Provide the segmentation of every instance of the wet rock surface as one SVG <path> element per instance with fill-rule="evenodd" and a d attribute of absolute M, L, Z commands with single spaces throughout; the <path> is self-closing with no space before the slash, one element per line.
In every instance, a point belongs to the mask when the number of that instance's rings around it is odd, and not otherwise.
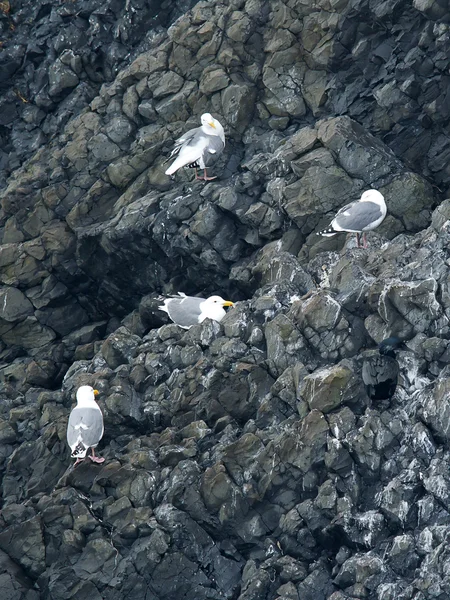
<path fill-rule="evenodd" d="M 450 295 L 448 276 L 450 243 L 448 61 L 450 49 L 448 17 L 441 2 L 305 3 L 251 0 L 226 2 L 49 2 L 0 2 L 0 504 L 0 588 L 6 597 L 20 600 L 177 599 L 284 600 L 443 600 L 450 595 L 447 546 L 450 524 L 449 379 Z M 218 179 L 204 184 L 183 170 L 170 180 L 163 165 L 177 136 L 198 124 L 200 113 L 211 112 L 224 124 L 228 144 L 213 170 Z M 78 386 L 94 385 L 105 420 L 105 434 L 97 451 L 107 459 L 102 466 L 85 462 L 73 469 L 64 433 Z M 356 248 L 353 236 L 317 237 L 337 210 L 372 186 L 384 193 L 389 216 L 369 237 L 369 249 Z M 408 346 L 397 354 L 402 376 L 392 401 L 369 402 L 361 378 L 361 362 L 389 335 L 405 337 Z M 208 320 L 186 332 L 160 312 L 161 295 L 180 292 L 205 296 L 218 293 L 237 302 L 221 323 Z"/>

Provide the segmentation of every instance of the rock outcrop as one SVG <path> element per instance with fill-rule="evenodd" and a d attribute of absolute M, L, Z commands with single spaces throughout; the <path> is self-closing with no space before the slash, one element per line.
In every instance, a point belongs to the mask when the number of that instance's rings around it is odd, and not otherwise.
<path fill-rule="evenodd" d="M 450 595 L 447 540 L 450 530 L 449 327 L 450 156 L 448 79 L 449 19 L 443 4 L 432 1 L 306 3 L 256 0 L 221 2 L 74 1 L 57 4 L 0 1 L 0 375 L 0 585 L 5 597 L 20 600 L 178 600 L 183 598 L 257 600 L 442 600 Z M 225 125 L 227 143 L 210 183 L 194 182 L 186 170 L 169 179 L 163 166 L 174 140 L 208 110 Z M 84 463 L 72 469 L 64 432 L 78 386 L 96 385 L 106 425 L 99 451 L 107 460 L 103 466 Z M 338 209 L 372 186 L 384 194 L 389 214 L 362 250 L 345 234 L 326 239 L 315 235 Z M 389 334 L 407 339 L 407 348 L 397 353 L 402 375 L 393 400 L 370 404 L 361 377 L 361 361 Z M 199 295 L 218 293 L 237 302 L 220 324 L 209 320 L 185 332 L 159 311 L 160 295 L 180 292 Z"/>

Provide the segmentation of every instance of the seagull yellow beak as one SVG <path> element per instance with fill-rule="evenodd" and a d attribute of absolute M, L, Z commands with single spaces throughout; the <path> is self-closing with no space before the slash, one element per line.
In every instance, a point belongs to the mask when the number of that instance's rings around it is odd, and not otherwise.
<path fill-rule="evenodd" d="M 216 127 L 214 122 L 212 121 L 208 123 L 209 125 L 215 129 Z"/>
<path fill-rule="evenodd" d="M 99 391 L 96 389 L 94 389 L 93 392 L 94 396 L 95 396 L 99 395 Z"/>
<path fill-rule="evenodd" d="M 234 307 L 234 303 L 231 301 L 224 301 L 223 304 L 223 306 L 230 306 Z"/>

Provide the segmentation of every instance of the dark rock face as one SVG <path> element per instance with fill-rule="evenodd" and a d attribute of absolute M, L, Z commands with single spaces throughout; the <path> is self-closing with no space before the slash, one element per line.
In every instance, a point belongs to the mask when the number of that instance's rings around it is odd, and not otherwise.
<path fill-rule="evenodd" d="M 165 28 L 194 4 L 193 0 L 178 2 L 166 2 L 163 8 L 158 0 L 121 2 L 114 0 L 78 0 L 54 5 L 44 0 L 12 2 L 5 0 L 0 6 L 0 28 L 3 52 L 0 58 L 0 119 L 2 146 L 0 153 L 0 181 L 4 182 L 6 176 L 62 129 L 69 119 L 83 110 L 97 95 L 102 84 L 113 81 L 120 70 L 129 60 L 131 55 L 136 55 L 152 46 L 152 37 L 161 35 Z"/>
<path fill-rule="evenodd" d="M 450 295 L 448 272 L 450 235 L 448 58 L 450 51 L 448 9 L 437 1 L 308 3 L 254 0 L 229 2 L 83 1 L 57 3 L 0 1 L 0 502 L 0 597 L 22 600 L 176 600 L 180 599 L 281 600 L 443 600 L 449 597 L 448 551 L 450 479 L 449 379 Z M 169 180 L 163 164 L 176 137 L 198 124 L 200 114 L 209 111 L 225 125 L 227 142 L 210 183 L 194 182 L 187 170 Z M 86 461 L 73 470 L 65 439 L 67 419 L 79 385 L 95 385 L 105 420 L 105 435 L 97 451 L 107 459 L 101 467 Z M 351 236 L 316 237 L 337 210 L 371 187 L 381 190 L 388 206 L 388 217 L 370 237 L 368 250 L 357 249 Z M 402 373 L 393 399 L 369 405 L 361 377 L 361 364 L 377 343 L 393 334 L 409 341 L 397 355 Z M 206 296 L 218 293 L 237 302 L 220 324 L 209 320 L 186 331 L 171 323 L 160 309 L 161 295 L 180 292 Z"/>

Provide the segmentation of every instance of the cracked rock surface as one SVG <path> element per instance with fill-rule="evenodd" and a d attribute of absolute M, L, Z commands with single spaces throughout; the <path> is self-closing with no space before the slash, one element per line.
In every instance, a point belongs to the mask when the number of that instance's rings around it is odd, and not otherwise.
<path fill-rule="evenodd" d="M 232 0 L 228 2 L 97 0 L 54 3 L 6 0 L 0 5 L 0 587 L 5 598 L 17 600 L 348 600 L 446 600 L 450 595 L 448 538 L 450 534 L 450 282 L 450 155 L 448 71 L 450 23 L 444 3 L 434 2 Z M 175 138 L 198 124 L 201 113 L 210 111 L 224 125 L 227 142 L 209 183 L 195 182 L 187 169 L 167 178 L 164 164 Z M 65 438 L 68 417 L 79 385 L 94 385 L 105 420 L 105 433 L 97 451 L 107 460 L 101 466 L 85 461 L 74 470 Z M 354 236 L 317 237 L 338 209 L 370 187 L 383 192 L 389 212 L 381 227 L 369 234 L 369 249 L 356 248 Z M 397 353 L 402 375 L 393 400 L 369 403 L 361 377 L 361 364 L 381 340 L 393 334 L 407 340 L 407 347 Z M 162 295 L 180 292 L 207 297 L 217 293 L 236 302 L 221 323 L 209 320 L 187 331 L 175 326 L 159 308 Z"/>

